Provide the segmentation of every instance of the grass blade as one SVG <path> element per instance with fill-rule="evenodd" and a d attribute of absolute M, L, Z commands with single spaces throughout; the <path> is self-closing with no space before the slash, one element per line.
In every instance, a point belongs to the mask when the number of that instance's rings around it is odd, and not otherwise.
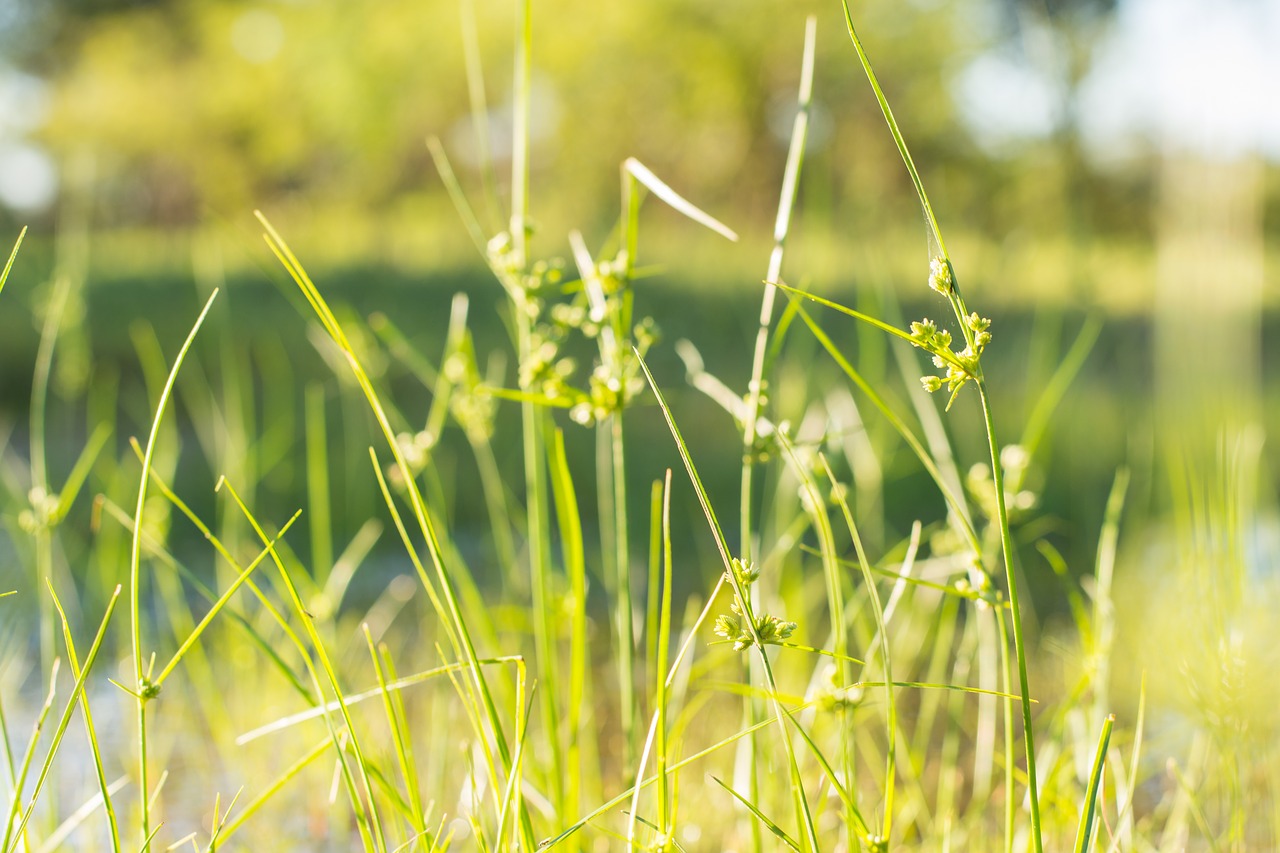
<path fill-rule="evenodd" d="M 151 836 L 147 756 L 146 704 L 153 695 L 143 664 L 141 610 L 140 567 L 143 518 L 153 458 L 162 421 L 179 370 L 219 291 L 214 289 L 176 356 L 156 406 L 156 411 L 142 460 L 142 469 L 134 518 L 134 526 L 130 555 L 130 610 L 137 711 L 141 835 L 143 839 L 142 853 L 147 853 Z"/>
<path fill-rule="evenodd" d="M 1099 791 L 1101 786 L 1109 742 L 1116 716 L 1112 714 L 1105 719 L 1093 765 L 1082 811 L 1074 849 L 1076 853 L 1087 853 L 1091 846 Z"/>
<path fill-rule="evenodd" d="M 734 570 L 726 540 L 682 436 L 672 414 L 645 361 L 639 352 L 634 353 L 662 412 L 702 508 L 722 560 L 724 575 L 732 586 L 743 620 L 754 639 L 754 643 L 771 696 L 787 756 L 798 820 L 805 831 L 808 848 L 816 853 L 818 846 L 813 816 L 800 779 L 793 746 L 783 723 L 784 712 L 777 696 L 777 687 L 769 658 L 757 632 L 755 615 L 750 598 Z"/>
<path fill-rule="evenodd" d="M 695 222 L 717 233 L 735 243 L 739 236 L 731 229 L 684 198 L 659 178 L 646 166 L 634 158 L 628 158 L 623 165 L 624 171 L 634 180 L 648 189 L 661 200 L 673 209 Z"/>
<path fill-rule="evenodd" d="M 798 842 L 791 838 L 785 831 L 769 818 L 754 804 L 713 774 L 710 778 L 733 796 L 741 803 L 778 838 L 791 849 L 800 853 L 802 849 Z"/>
<path fill-rule="evenodd" d="M 9 257 L 0 276 L 0 292 L 2 292 L 23 241 L 27 233 L 28 228 L 25 225 L 21 230 Z"/>
<path fill-rule="evenodd" d="M 6 830 L 5 841 L 0 846 L 7 853 L 16 848 L 33 813 L 36 804 L 51 770 L 58 750 L 75 708 L 82 694 L 85 682 L 97 659 L 106 631 L 120 594 L 121 588 L 118 584 L 110 598 L 95 638 L 86 656 L 83 667 L 77 677 L 71 694 L 56 727 L 49 747 L 33 788 L 30 801 L 15 829 L 13 846 L 8 846 L 9 830 L 14 829 L 12 818 L 17 812 L 11 810 L 11 818 Z M 15 794 L 14 803 L 15 810 L 19 802 L 20 794 Z M 51 702 L 53 695 L 51 688 L 47 705 Z"/>

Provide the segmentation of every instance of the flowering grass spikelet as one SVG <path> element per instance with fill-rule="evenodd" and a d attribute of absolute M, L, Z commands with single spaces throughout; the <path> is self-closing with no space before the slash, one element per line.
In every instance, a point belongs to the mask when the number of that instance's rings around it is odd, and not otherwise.
<path fill-rule="evenodd" d="M 953 289 L 954 281 L 949 261 L 941 257 L 934 257 L 930 264 L 929 287 L 943 296 L 950 296 Z"/>

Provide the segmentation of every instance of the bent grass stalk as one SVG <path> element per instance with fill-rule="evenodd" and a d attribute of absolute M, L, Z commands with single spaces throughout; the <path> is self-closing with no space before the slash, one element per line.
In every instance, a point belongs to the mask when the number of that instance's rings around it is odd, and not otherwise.
<path fill-rule="evenodd" d="M 46 720 L 51 711 L 56 694 L 57 676 L 61 666 L 61 658 L 55 658 L 51 666 L 48 691 L 33 724 L 32 733 L 15 777 L 11 772 L 12 799 L 5 821 L 5 833 L 0 842 L 0 853 L 6 853 L 10 850 L 9 843 L 21 812 L 21 799 L 25 784 L 34 760 L 37 745 Z M 30 849 L 24 830 L 17 833 L 18 837 L 14 841 L 14 848 L 20 842 Z"/>
<path fill-rule="evenodd" d="M 768 655 L 757 630 L 755 613 L 748 594 L 735 570 L 724 535 L 672 414 L 645 361 L 637 351 L 636 357 L 663 414 L 695 491 L 711 531 L 727 577 L 758 656 L 782 736 L 788 762 L 791 790 L 796 810 L 797 821 L 804 831 L 807 848 L 815 853 L 819 850 L 814 819 L 800 776 L 793 745 L 787 733 L 785 722 L 786 713 L 777 694 L 777 685 Z"/>
<path fill-rule="evenodd" d="M 92 755 L 92 762 L 99 787 L 99 793 L 108 822 L 108 827 L 113 852 L 120 853 L 120 836 L 115 811 L 111 799 L 111 785 L 108 783 L 102 761 L 101 752 L 90 706 L 88 695 L 81 691 L 81 700 L 86 737 L 89 743 Z M 70 626 L 64 609 L 55 592 L 51 581 L 46 578 L 46 583 L 60 619 L 69 662 L 73 678 L 80 679 L 82 672 Z"/>
<path fill-rule="evenodd" d="M 1000 458 L 1000 448 L 996 435 L 987 386 L 981 369 L 980 348 L 975 346 L 974 334 L 967 320 L 969 313 L 955 279 L 954 270 L 924 186 L 896 120 L 856 32 L 847 0 L 841 0 L 848 33 L 914 186 L 938 251 L 938 258 L 951 282 L 947 296 L 970 352 L 980 353 L 973 358 L 976 373 L 972 376 L 981 400 L 990 454 L 1006 583 L 1009 596 L 1023 716 L 1023 737 L 1027 766 L 1027 780 L 1031 817 L 1031 836 L 1034 850 L 1039 853 L 1043 850 L 1038 784 L 1035 762 L 1034 729 L 1031 714 L 1030 695 L 1027 671 L 1027 657 L 1013 557 L 1013 547 L 1004 492 L 1004 479 Z"/>
<path fill-rule="evenodd" d="M 816 17 L 810 15 L 806 21 L 797 110 L 788 149 L 774 230 L 774 245 L 770 256 L 767 278 L 772 282 L 780 279 L 785 244 L 797 193 L 807 137 L 816 51 Z M 740 559 L 749 562 L 753 557 L 753 487 L 757 426 L 762 400 L 768 337 L 773 317 L 776 288 L 766 286 L 762 302 L 746 400 L 745 421 L 743 425 L 743 460 L 740 481 Z M 745 745 L 751 796 L 758 799 L 758 776 L 755 761 L 755 743 L 753 739 Z M 744 709 L 747 722 L 756 722 L 757 711 L 753 703 L 746 702 Z M 762 846 L 758 829 L 753 825 L 752 847 L 755 853 L 760 853 Z"/>
<path fill-rule="evenodd" d="M 427 546 L 443 596 L 442 600 L 433 596 L 433 603 L 443 605 L 437 611 L 457 655 L 464 658 L 491 730 L 491 736 L 506 774 L 512 771 L 511 753 L 491 690 L 478 662 L 478 656 L 458 600 L 450 570 L 445 563 L 439 539 L 414 475 L 405 458 L 372 383 L 328 305 L 287 245 L 260 212 L 256 215 L 267 231 L 263 237 L 304 294 L 331 339 L 341 350 L 379 425 L 403 479 L 411 508 Z M 532 843 L 532 829 L 527 812 L 522 808 L 522 832 L 527 842 Z"/>
<path fill-rule="evenodd" d="M 367 765 L 332 662 L 310 616 L 301 601 L 297 589 L 273 543 L 231 484 L 223 478 L 219 480 L 219 488 L 224 487 L 268 552 L 279 573 L 290 599 L 303 625 L 328 682 L 336 697 L 345 727 L 343 734 L 352 749 L 367 800 L 367 813 L 362 799 L 355 786 L 340 746 L 338 760 L 357 819 L 357 825 L 367 846 L 379 853 L 386 853 L 385 840 Z M 298 646 L 320 702 L 324 702 L 324 691 L 310 655 L 299 640 Z"/>
<path fill-rule="evenodd" d="M 49 747 L 33 788 L 29 804 L 22 814 L 20 821 L 16 819 L 21 796 L 21 780 L 15 790 L 13 806 L 6 824 L 6 832 L 0 848 L 3 853 L 11 853 L 24 838 L 24 832 L 51 771 L 57 753 L 76 706 L 82 697 L 85 682 L 96 661 L 121 589 L 118 585 L 109 600 L 97 633 L 86 656 L 83 667 L 76 678 L 72 692 L 56 727 Z M 52 683 L 56 678 L 56 668 L 55 664 L 49 695 L 38 721 L 29 752 L 23 768 L 23 778 L 35 749 L 35 743 L 54 696 Z M 12 831 L 13 845 L 9 844 Z M 147 842 L 144 838 L 144 850 Z"/>
<path fill-rule="evenodd" d="M 160 396 L 143 458 L 130 555 L 130 611 L 136 693 L 139 775 L 140 826 L 142 841 L 142 853 L 148 853 L 152 833 L 150 826 L 150 792 L 148 784 L 146 705 L 155 696 L 143 667 L 140 603 L 141 599 L 140 578 L 141 538 L 143 516 L 153 457 L 162 419 L 179 370 L 218 293 L 216 288 L 210 296 L 178 353 Z"/>

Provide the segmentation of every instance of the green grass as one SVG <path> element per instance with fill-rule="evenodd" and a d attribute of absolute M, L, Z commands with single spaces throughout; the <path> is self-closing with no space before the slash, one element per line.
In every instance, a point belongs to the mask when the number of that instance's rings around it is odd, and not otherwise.
<path fill-rule="evenodd" d="M 528 0 L 518 5 L 509 217 L 498 214 L 497 175 L 482 175 L 477 207 L 438 140 L 429 151 L 495 284 L 508 346 L 478 353 L 469 299 L 459 295 L 432 330 L 406 329 L 392 313 L 363 318 L 332 301 L 262 213 L 265 243 L 300 295 L 309 350 L 262 368 L 233 345 L 244 312 L 208 265 L 199 284 L 206 301 L 179 347 L 140 325 L 130 332 L 146 382 L 140 393 L 102 378 L 73 396 L 52 392 L 64 337 L 74 338 L 83 265 L 68 257 L 49 289 L 34 370 L 29 451 L 5 447 L 1 497 L 18 569 L 0 584 L 0 802 L 7 816 L 0 853 L 62 849 L 219 850 L 334 846 L 367 850 L 940 850 L 1264 849 L 1280 842 L 1275 704 L 1269 704 L 1266 633 L 1275 582 L 1251 575 L 1249 543 L 1263 513 L 1245 475 L 1258 460 L 1257 442 L 1226 432 L 1212 460 L 1178 453 L 1147 479 L 1172 485 L 1172 512 L 1133 530 L 1130 469 L 1116 473 L 1093 570 L 1068 565 L 1034 499 L 1046 444 L 1099 331 L 1091 319 L 1041 387 L 1016 445 L 997 440 L 1006 391 L 983 370 L 1002 328 L 970 310 L 916 165 L 844 6 L 848 34 L 915 188 L 931 235 L 913 289 L 935 289 L 955 322 L 902 321 L 896 297 L 849 306 L 816 293 L 785 261 L 812 105 L 817 22 L 804 26 L 797 109 L 751 344 L 713 357 L 721 380 L 690 341 L 676 342 L 693 394 L 652 368 L 665 347 L 652 322 L 689 304 L 652 304 L 644 265 L 680 260 L 641 256 L 641 214 L 650 195 L 720 239 L 738 235 L 634 158 L 620 156 L 620 214 L 612 234 L 534 235 L 528 142 L 533 21 Z M 1123 546 L 1146 538 L 1175 541 L 1159 606 L 1143 611 L 1127 579 L 1143 577 L 1142 550 Z M 928 482 L 934 509 L 897 512 L 887 498 L 893 480 Z M 485 84 L 472 45 L 466 62 L 478 135 L 487 150 Z M 486 518 L 480 529 L 458 523 L 460 495 L 476 494 Z M 332 380 L 295 384 L 295 358 L 328 366 Z M 1031 581 L 1057 606 L 1037 614 L 1019 590 Z M 338 502 L 362 506 L 355 532 L 340 531 Z M 1141 654 L 1146 642 L 1174 630 L 1165 661 Z M 74 454 L 55 426 L 76 418 Z M 735 471 L 728 485 L 705 476 L 710 464 Z M 130 604 L 127 627 L 111 617 L 121 594 Z M 16 245 L 0 281 L 23 271 Z M 98 625 L 83 659 L 75 637 Z M 501 407 L 518 410 L 519 424 L 503 426 Z M 572 258 L 537 257 L 548 244 Z M 19 311 L 10 287 L 0 311 Z"/>

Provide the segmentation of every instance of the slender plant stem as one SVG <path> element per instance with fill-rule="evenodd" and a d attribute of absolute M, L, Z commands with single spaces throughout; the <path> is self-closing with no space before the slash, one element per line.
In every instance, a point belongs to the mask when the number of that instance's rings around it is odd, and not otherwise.
<path fill-rule="evenodd" d="M 1013 562 L 1013 547 L 1004 492 L 1004 478 L 1000 460 L 1000 449 L 997 439 L 985 381 L 981 376 L 975 379 L 981 400 L 991 458 L 993 484 L 996 495 L 998 523 L 1011 612 L 1011 621 L 1019 679 L 1019 694 L 1021 699 L 1033 843 L 1035 853 L 1042 853 L 1043 848 L 1031 705 L 1027 668 L 1027 652 L 1022 627 L 1021 611 L 1015 569 Z"/>
<path fill-rule="evenodd" d="M 30 411 L 31 498 L 34 521 L 35 566 L 37 578 L 51 578 L 53 571 L 52 532 L 46 516 L 46 503 L 52 491 L 48 476 L 46 442 L 46 416 L 48 393 L 55 346 L 72 285 L 72 279 L 64 274 L 56 280 L 42 329 L 34 370 Z M 55 623 L 52 602 L 41 597 L 41 629 L 40 639 L 42 666 L 48 667 L 56 654 Z"/>
<path fill-rule="evenodd" d="M 622 730 L 625 742 L 624 752 L 630 764 L 634 754 L 634 739 L 636 723 L 636 702 L 634 676 L 634 640 L 633 607 L 630 574 L 630 559 L 627 526 L 627 502 L 622 411 L 618 410 L 610 416 L 609 442 L 611 447 L 613 530 L 614 564 L 618 597 L 617 608 L 618 615 L 619 673 Z"/>
<path fill-rule="evenodd" d="M 753 559 L 753 509 L 755 446 L 758 436 L 758 421 L 764 395 L 765 362 L 777 291 L 775 286 L 766 284 L 761 307 L 746 401 L 746 417 L 743 426 L 743 455 L 740 492 L 740 557 L 745 563 Z M 806 19 L 805 40 L 797 112 L 793 124 L 774 229 L 774 242 L 769 261 L 767 280 L 771 282 L 780 279 L 786 239 L 796 196 L 807 136 L 811 100 L 816 38 L 816 17 L 810 16 Z M 747 739 L 742 747 L 747 766 L 749 794 L 753 802 L 760 801 L 755 739 Z M 748 696 L 744 701 L 744 718 L 747 726 L 759 722 L 764 712 L 757 700 Z M 764 849 L 760 823 L 754 820 L 751 824 L 751 849 L 756 853 Z M 751 657 L 742 664 L 746 678 L 750 683 L 752 668 Z"/>
<path fill-rule="evenodd" d="M 555 694 L 556 676 L 556 645 L 551 617 L 552 606 L 549 529 L 550 524 L 548 487 L 545 471 L 546 449 L 545 434 L 545 411 L 527 398 L 521 403 L 523 445 L 535 647 L 540 674 L 544 735 L 549 746 L 552 765 L 549 779 L 553 802 L 559 807 L 563 806 L 564 793 L 561 751 L 559 747 L 559 717 Z M 513 306 L 517 313 L 518 343 L 521 364 L 532 357 L 532 320 L 524 306 L 516 302 Z"/>
<path fill-rule="evenodd" d="M 150 698 L 144 679 L 140 603 L 140 566 L 143 517 L 153 457 L 164 412 L 173 389 L 179 369 L 218 293 L 215 288 L 187 337 L 175 360 L 156 406 L 156 412 L 144 454 L 135 514 L 130 560 L 130 608 L 132 643 L 137 704 L 137 730 L 138 734 L 140 822 L 142 853 L 147 853 L 152 835 L 150 827 L 150 792 L 148 783 L 146 706 Z"/>

